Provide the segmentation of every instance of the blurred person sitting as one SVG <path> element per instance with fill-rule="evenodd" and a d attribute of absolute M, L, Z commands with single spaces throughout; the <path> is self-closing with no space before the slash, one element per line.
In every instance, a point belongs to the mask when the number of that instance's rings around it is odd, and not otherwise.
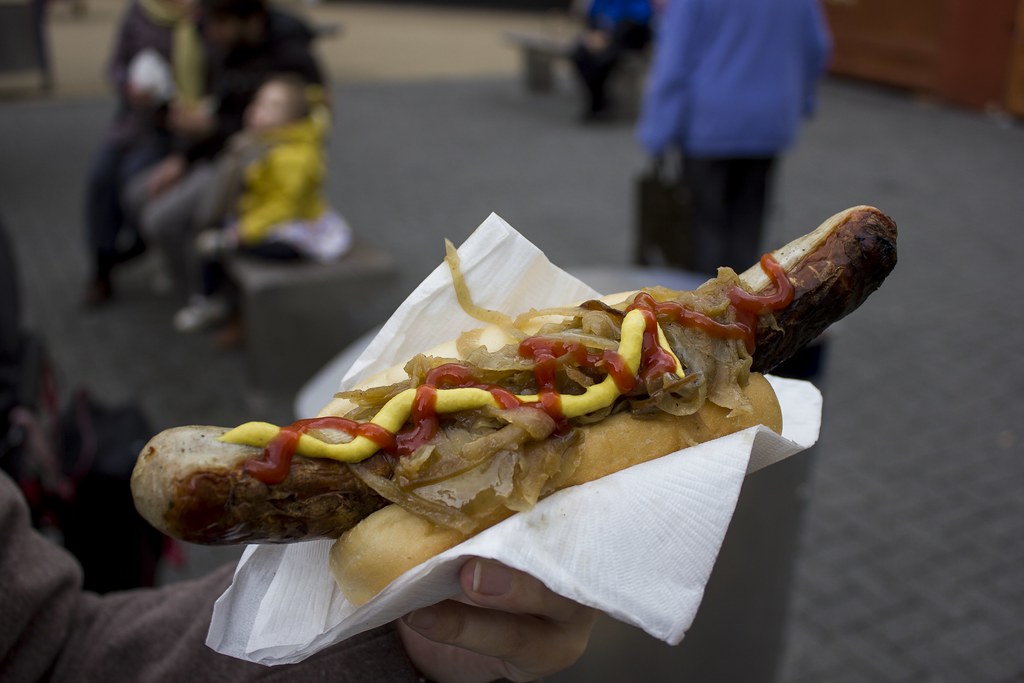
<path fill-rule="evenodd" d="M 133 180 L 126 191 L 126 203 L 132 215 L 137 216 L 143 236 L 157 248 L 180 295 L 187 300 L 189 270 L 188 255 L 195 237 L 197 202 L 206 190 L 213 172 L 211 161 L 223 148 L 229 138 L 243 128 L 244 113 L 261 85 L 272 74 L 293 73 L 314 84 L 324 84 L 322 72 L 311 51 L 315 33 L 298 18 L 265 5 L 263 0 L 200 0 L 202 32 L 211 45 L 210 76 L 211 107 L 196 109 L 172 108 L 169 113 L 169 124 L 176 137 L 175 150 L 146 173 Z"/>
<path fill-rule="evenodd" d="M 625 53 L 642 51 L 649 45 L 652 33 L 651 27 L 653 12 L 650 0 L 591 0 L 586 17 L 587 26 L 571 55 L 576 72 L 586 92 L 587 101 L 581 117 L 585 120 L 593 120 L 605 116 L 611 109 L 606 90 L 606 84 Z"/>
<path fill-rule="evenodd" d="M 780 0 L 769 4 L 758 0 L 670 0 L 659 28 L 659 37 L 637 133 L 648 153 L 657 160 L 675 150 L 682 154 L 684 180 L 693 196 L 693 238 L 697 271 L 713 274 L 720 265 L 743 269 L 758 260 L 772 171 L 781 152 L 795 141 L 801 120 L 815 111 L 817 85 L 825 70 L 831 41 L 818 0 Z"/>
<path fill-rule="evenodd" d="M 136 225 L 127 220 L 122 203 L 122 193 L 129 179 L 166 156 L 171 151 L 172 137 L 166 121 L 169 107 L 188 109 L 198 106 L 205 84 L 205 51 L 193 17 L 192 0 L 134 0 L 122 16 L 109 68 L 109 76 L 118 96 L 117 112 L 93 160 L 86 186 L 85 229 L 93 271 L 83 294 L 83 304 L 97 306 L 113 296 L 112 271 L 118 265 L 143 252 L 143 244 Z"/>
<path fill-rule="evenodd" d="M 195 289 L 187 305 L 174 316 L 174 327 L 183 332 L 197 331 L 223 319 L 232 307 L 222 294 L 223 274 L 218 261 L 228 251 L 276 261 L 309 260 L 323 262 L 335 260 L 349 249 L 353 240 L 348 224 L 329 206 L 323 194 L 326 171 L 325 138 L 329 117 L 320 86 L 311 86 L 296 75 L 274 75 L 264 83 L 246 112 L 244 130 L 232 137 L 218 162 L 207 193 L 200 205 L 199 227 L 217 225 L 200 233 L 195 243 L 199 258 L 188 260 L 199 265 L 190 282 Z"/>

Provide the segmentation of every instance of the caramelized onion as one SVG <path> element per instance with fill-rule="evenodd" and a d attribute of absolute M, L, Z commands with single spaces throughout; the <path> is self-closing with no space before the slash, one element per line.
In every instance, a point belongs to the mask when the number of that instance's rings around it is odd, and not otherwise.
<path fill-rule="evenodd" d="M 394 480 L 376 474 L 362 462 L 348 465 L 360 479 L 384 498 L 398 505 L 417 515 L 440 525 L 455 529 L 466 534 L 472 533 L 479 524 L 456 508 L 441 503 L 429 501 L 412 494 L 401 488 Z"/>
<path fill-rule="evenodd" d="M 469 533 L 485 523 L 529 507 L 568 478 L 576 468 L 574 445 L 582 438 L 579 428 L 555 437 L 556 422 L 541 410 L 527 405 L 506 410 L 487 408 L 444 416 L 437 437 L 408 456 L 394 460 L 394 478 L 381 478 L 362 465 L 352 465 L 353 472 L 382 496 L 438 524 Z M 630 410 L 639 415 L 661 412 L 679 416 L 694 414 L 707 400 L 735 412 L 751 409 L 741 389 L 748 384 L 751 358 L 742 340 L 715 338 L 700 329 L 680 324 L 662 325 L 668 342 L 685 369 L 683 378 L 670 373 L 648 379 L 631 395 L 589 415 L 571 420 L 573 428 L 600 420 L 617 411 Z M 534 310 L 512 321 L 508 316 L 475 306 L 470 298 L 453 248 L 447 258 L 461 306 L 473 317 L 501 326 L 514 338 L 523 338 L 525 326 L 538 327 L 539 335 L 597 350 L 610 350 L 618 347 L 624 311 L 596 301 L 574 308 Z M 432 368 L 451 362 L 471 365 L 473 381 L 519 394 L 537 393 L 533 363 L 520 355 L 518 342 L 491 351 L 480 344 L 480 333 L 466 333 L 456 344 L 463 361 L 419 355 L 406 364 L 409 381 L 388 387 L 339 394 L 357 404 L 356 413 L 368 413 L 405 388 L 422 384 Z M 675 292 L 660 287 L 646 290 L 657 302 L 672 301 L 725 324 L 736 321 L 727 293 L 739 280 L 731 269 L 720 269 L 719 276 L 691 292 Z M 580 393 L 604 376 L 602 369 L 574 367 L 569 353 L 557 359 L 557 387 L 563 394 Z"/>
<path fill-rule="evenodd" d="M 675 375 L 666 374 L 647 382 L 645 398 L 629 399 L 635 413 L 653 413 L 658 411 L 677 416 L 684 416 L 696 413 L 704 403 L 703 376 L 697 373 L 691 373 L 681 378 Z"/>
<path fill-rule="evenodd" d="M 513 424 L 480 437 L 461 448 L 446 448 L 444 442 L 424 447 L 412 458 L 420 460 L 420 470 L 429 470 L 434 474 L 447 467 L 452 468 L 448 476 L 432 477 L 426 473 L 412 481 L 405 477 L 387 478 L 379 476 L 360 464 L 350 466 L 357 476 L 382 496 L 437 524 L 469 533 L 488 522 L 531 507 L 542 497 L 556 490 L 575 470 L 578 463 L 576 446 L 580 437 L 577 429 L 565 436 L 533 440 L 523 425 Z M 523 411 L 518 417 L 531 421 Z"/>
<path fill-rule="evenodd" d="M 511 331 L 515 329 L 512 318 L 503 313 L 475 305 L 461 269 L 459 256 L 454 246 L 449 240 L 445 240 L 446 250 L 445 260 L 451 273 L 454 289 L 459 305 L 467 314 L 476 319 Z M 521 334 L 517 330 L 516 334 Z"/>
<path fill-rule="evenodd" d="M 564 325 L 575 317 L 579 315 L 580 311 L 579 307 L 557 307 L 541 309 L 533 309 L 521 314 L 516 317 L 514 323 L 517 328 L 524 330 L 531 326 L 531 324 L 535 325 L 534 321 L 540 318 L 551 318 L 561 322 L 555 324 Z"/>

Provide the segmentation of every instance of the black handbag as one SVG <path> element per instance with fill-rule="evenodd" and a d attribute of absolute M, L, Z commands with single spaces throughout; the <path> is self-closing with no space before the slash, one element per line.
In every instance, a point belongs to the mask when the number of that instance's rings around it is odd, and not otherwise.
<path fill-rule="evenodd" d="M 674 154 L 670 161 L 662 157 L 655 158 L 649 170 L 641 174 L 636 180 L 634 202 L 636 228 L 634 232 L 634 263 L 643 266 L 670 267 L 692 271 L 696 268 L 693 239 L 693 196 L 684 179 L 682 154 Z"/>

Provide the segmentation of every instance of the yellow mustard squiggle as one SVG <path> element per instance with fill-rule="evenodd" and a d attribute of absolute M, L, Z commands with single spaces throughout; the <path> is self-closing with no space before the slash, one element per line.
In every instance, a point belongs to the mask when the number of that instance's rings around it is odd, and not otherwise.
<path fill-rule="evenodd" d="M 344 443 L 328 443 L 309 434 L 301 434 L 296 447 L 296 453 L 308 457 L 333 459 L 344 462 L 359 462 L 373 455 L 381 446 L 362 435 Z M 561 409 L 566 418 L 578 417 L 611 405 L 621 393 L 612 376 L 608 374 L 602 382 L 592 385 L 581 395 L 561 395 Z M 438 415 L 487 407 L 502 407 L 488 390 L 476 388 L 438 389 L 435 409 Z M 640 364 L 646 322 L 640 310 L 631 310 L 624 316 L 618 350 L 631 374 L 637 374 Z M 397 434 L 409 418 L 417 389 L 411 388 L 396 395 L 385 404 L 369 422 Z M 265 422 L 248 422 L 227 432 L 218 439 L 223 442 L 264 448 L 280 431 L 279 427 Z M 675 361 L 675 372 L 681 378 L 684 374 L 682 364 L 672 350 L 661 326 L 657 325 L 657 342 Z M 524 403 L 536 403 L 540 398 L 536 395 L 520 395 L 516 398 Z"/>

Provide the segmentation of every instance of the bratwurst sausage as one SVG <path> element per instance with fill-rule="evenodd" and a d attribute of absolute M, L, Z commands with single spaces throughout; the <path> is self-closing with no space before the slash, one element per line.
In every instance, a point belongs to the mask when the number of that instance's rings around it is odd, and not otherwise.
<path fill-rule="evenodd" d="M 139 512 L 158 529 L 185 541 L 207 544 L 302 541 L 314 538 L 335 538 L 390 501 L 368 482 L 387 482 L 402 468 L 392 451 L 380 450 L 356 466 L 323 457 L 295 457 L 281 480 L 270 484 L 255 475 L 252 463 L 263 457 L 263 447 L 220 441 L 228 432 L 227 428 L 190 426 L 168 430 L 154 437 L 142 450 L 132 478 L 132 489 Z M 896 224 L 873 207 L 858 206 L 835 215 L 812 232 L 769 254 L 783 272 L 792 300 L 744 317 L 734 308 L 724 311 L 711 306 L 710 316 L 729 329 L 751 328 L 751 334 L 718 341 L 714 354 L 736 356 L 736 363 L 723 376 L 745 388 L 749 371 L 767 373 L 821 333 L 828 326 L 856 309 L 882 282 L 896 264 Z M 528 455 L 544 449 L 544 459 L 568 462 L 587 436 L 587 422 L 613 418 L 624 423 L 623 406 L 598 412 L 598 417 L 572 421 L 553 420 L 548 434 L 540 438 L 521 436 L 519 444 Z M 723 434 L 750 426 L 740 418 L 743 398 L 736 405 L 715 398 L 714 370 L 681 368 L 678 392 L 693 394 L 699 385 L 699 401 L 716 403 L 738 419 L 723 421 Z M 740 275 L 720 274 L 719 279 L 732 277 L 743 291 L 735 296 L 756 302 L 770 300 L 782 289 L 764 265 L 755 265 Z M 649 402 L 635 389 L 625 392 L 639 419 L 651 419 Z M 607 308 L 611 317 L 621 323 L 625 315 L 609 303 L 640 300 L 619 294 L 589 308 Z M 658 299 L 691 301 L 684 294 L 652 289 Z M 552 477 L 552 485 L 573 479 L 570 471 Z M 724 285 L 712 290 L 734 294 L 737 286 L 727 290 Z M 672 351 L 684 359 L 687 351 L 672 347 Z M 588 380 L 585 376 L 577 390 L 586 390 Z M 659 419 L 673 419 L 672 415 L 659 414 Z"/>

